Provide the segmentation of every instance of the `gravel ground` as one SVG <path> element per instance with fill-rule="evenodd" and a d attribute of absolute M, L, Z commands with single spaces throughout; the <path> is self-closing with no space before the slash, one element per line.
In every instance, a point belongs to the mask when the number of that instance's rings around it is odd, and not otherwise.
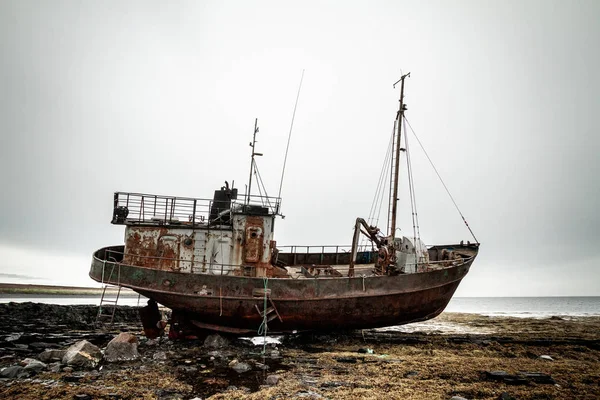
<path fill-rule="evenodd" d="M 454 396 L 470 399 L 600 399 L 600 317 L 530 319 L 445 313 L 433 320 L 414 326 L 373 330 L 288 336 L 263 346 L 238 338 L 201 337 L 195 340 L 173 341 L 166 339 L 151 342 L 143 336 L 136 308 L 119 306 L 114 327 L 103 328 L 92 325 L 98 308 L 90 306 L 55 306 L 31 303 L 0 304 L 0 368 L 17 365 L 27 358 L 37 358 L 44 349 L 63 349 L 83 338 L 104 349 L 109 341 L 121 331 L 133 332 L 138 338 L 139 359 L 112 364 L 103 360 L 93 369 L 70 369 L 61 364 L 46 368 L 19 378 L 0 378 L 0 398 L 13 399 L 276 399 L 450 399 Z"/>

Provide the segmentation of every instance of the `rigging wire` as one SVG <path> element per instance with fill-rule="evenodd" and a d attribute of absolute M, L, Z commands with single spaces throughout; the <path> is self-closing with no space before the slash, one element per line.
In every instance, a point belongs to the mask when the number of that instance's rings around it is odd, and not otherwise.
<path fill-rule="evenodd" d="M 398 120 L 396 119 L 394 123 L 392 138 L 392 149 L 390 165 L 389 180 L 388 212 L 387 224 L 386 231 L 392 235 L 391 228 L 392 224 L 391 221 L 391 217 L 393 206 L 393 204 L 398 200 L 393 198 L 394 185 L 395 167 L 395 163 L 397 164 L 399 160 L 400 153 L 396 154 L 395 150 L 396 146 L 396 130 L 401 128 L 397 124 Z"/>
<path fill-rule="evenodd" d="M 393 139 L 390 139 L 390 145 L 389 145 L 385 155 L 384 160 L 378 181 L 374 196 L 369 213 L 369 217 L 368 217 L 367 221 L 371 221 L 372 218 L 374 213 L 374 209 L 376 209 L 376 207 L 377 201 L 379 197 L 380 187 L 386 171 L 385 170 L 385 166 L 387 162 L 387 159 L 389 155 L 391 144 L 391 140 Z"/>
<path fill-rule="evenodd" d="M 414 179 L 412 166 L 408 139 L 408 135 L 405 135 L 405 142 L 407 165 L 407 169 L 409 184 L 409 194 L 411 202 L 411 208 L 413 227 L 414 242 L 413 245 L 415 253 L 415 263 L 418 268 L 419 258 L 417 252 L 417 248 L 421 249 L 420 243 L 421 241 L 416 199 L 416 191 L 414 185 Z M 406 132 L 406 121 L 407 120 L 403 119 L 405 132 Z M 417 243 L 417 239 L 419 240 Z"/>
<path fill-rule="evenodd" d="M 476 243 L 479 243 L 471 228 L 459 208 L 457 204 L 446 185 L 440 175 L 438 171 L 425 149 L 423 145 L 416 134 L 409 121 L 405 118 L 406 122 L 410 128 L 410 129 L 420 146 L 439 179 L 446 191 L 469 231 L 474 239 Z"/>
<path fill-rule="evenodd" d="M 299 98 L 303 80 L 305 70 L 303 68 L 299 86 L 296 99 L 292 117 L 288 138 L 284 160 L 281 177 L 279 191 L 277 198 L 281 198 L 282 187 L 287 159 L 289 147 L 290 144 L 293 127 L 295 116 Z"/>
<path fill-rule="evenodd" d="M 260 184 L 257 173 L 257 165 L 253 160 L 251 170 L 255 177 L 257 181 L 257 187 L 259 194 L 259 198 L 261 202 L 261 205 L 265 206 L 264 205 L 264 199 L 262 193 Z M 249 204 L 251 200 L 249 195 L 248 200 L 248 204 Z"/>
<path fill-rule="evenodd" d="M 269 208 L 272 208 L 269 197 L 268 196 L 267 191 L 259 171 L 258 168 L 257 164 L 255 162 L 255 168 L 254 166 L 255 174 L 256 178 L 257 176 L 257 181 L 259 185 L 259 192 L 262 198 L 262 192 L 265 192 L 264 193 L 264 199 L 262 202 L 263 206 L 265 205 L 265 201 Z M 262 187 L 262 191 L 260 189 L 261 185 Z"/>
<path fill-rule="evenodd" d="M 386 185 L 389 169 L 388 165 L 393 147 L 394 130 L 393 129 L 389 143 L 380 174 L 378 182 L 369 213 L 367 220 L 369 224 L 377 227 L 381 210 L 383 202 Z M 368 239 L 362 236 L 360 245 L 362 246 L 366 244 Z"/>
<path fill-rule="evenodd" d="M 414 194 L 413 185 L 413 179 L 411 166 L 409 149 L 408 144 L 407 135 L 405 135 L 406 160 L 407 164 L 407 172 L 409 187 L 409 194 L 411 209 L 411 216 L 413 227 L 413 235 L 415 251 L 416 253 L 416 237 L 417 239 L 416 231 L 415 210 L 415 206 L 413 194 Z"/>
<path fill-rule="evenodd" d="M 377 208 L 380 198 L 383 199 L 383 195 L 385 187 L 384 185 L 387 178 L 388 169 L 387 165 L 392 151 L 393 143 L 393 139 L 394 131 L 392 133 L 386 154 L 383 163 L 382 168 L 373 200 L 369 214 L 368 220 L 371 224 L 375 219 L 375 215 Z M 375 226 L 378 222 L 378 218 L 375 224 Z"/>
<path fill-rule="evenodd" d="M 387 179 L 389 174 L 391 173 L 391 163 L 393 155 L 393 143 L 395 132 L 392 132 L 390 143 L 388 150 L 388 154 L 387 158 L 384 162 L 383 168 L 385 169 L 385 174 L 383 177 L 383 183 L 381 189 L 379 202 L 379 206 L 377 212 L 377 216 L 375 220 L 375 225 L 378 225 L 379 223 L 381 211 L 383 207 L 383 201 L 385 197 Z M 375 216 L 372 217 L 375 218 Z"/>

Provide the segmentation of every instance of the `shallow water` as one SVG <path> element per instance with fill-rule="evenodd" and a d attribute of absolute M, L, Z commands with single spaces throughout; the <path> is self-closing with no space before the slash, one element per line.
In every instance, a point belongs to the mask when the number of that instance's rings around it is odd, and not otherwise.
<path fill-rule="evenodd" d="M 529 318 L 541 318 L 553 316 L 596 316 L 600 315 L 600 297 L 456 297 L 451 300 L 445 311 L 447 312 L 470 313 L 492 316 L 507 316 Z"/>
<path fill-rule="evenodd" d="M 100 295 L 75 295 L 71 296 L 59 295 L 47 295 L 43 294 L 37 295 L 9 294 L 0 294 L 0 303 L 17 302 L 17 303 L 30 302 L 61 305 L 100 305 Z M 118 300 L 118 305 L 133 306 L 142 306 L 146 305 L 148 299 L 142 296 L 127 294 L 129 295 L 121 295 Z M 114 300 L 114 296 L 107 296 L 105 300 Z"/>
<path fill-rule="evenodd" d="M 470 313 L 492 316 L 507 316 L 533 318 L 556 316 L 600 316 L 600 297 L 455 297 L 450 302 L 445 312 Z M 99 295 L 72 296 L 58 295 L 42 295 L 0 294 L 0 303 L 13 302 L 35 302 L 51 304 L 68 305 L 84 304 L 97 305 L 101 302 Z M 147 301 L 145 297 L 134 294 L 128 294 L 120 296 L 118 304 L 132 306 L 145 305 Z"/>

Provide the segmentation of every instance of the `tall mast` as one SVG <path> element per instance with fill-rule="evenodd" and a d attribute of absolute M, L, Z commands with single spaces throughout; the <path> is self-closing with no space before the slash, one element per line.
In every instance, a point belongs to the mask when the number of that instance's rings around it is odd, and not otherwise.
<path fill-rule="evenodd" d="M 406 107 L 404 103 L 404 88 L 405 78 L 410 76 L 410 72 L 401 77 L 394 85 L 394 88 L 399 81 L 401 83 L 400 97 L 399 104 L 399 108 L 396 119 L 397 133 L 396 138 L 395 161 L 393 175 L 393 193 L 392 202 L 390 234 L 392 241 L 392 243 L 395 238 L 398 195 L 399 163 L 400 152 L 401 148 L 400 144 L 402 121 Z"/>
<path fill-rule="evenodd" d="M 254 149 L 255 147 L 256 139 L 256 135 L 259 130 L 258 126 L 257 125 L 257 117 L 255 120 L 255 124 L 252 143 L 251 141 L 250 146 L 252 148 L 251 159 L 250 171 L 249 176 L 248 190 L 246 198 L 246 204 L 249 204 L 250 202 L 251 187 L 252 181 L 252 174 L 254 166 L 254 157 L 257 156 L 262 156 L 262 154 L 260 153 L 255 153 Z"/>

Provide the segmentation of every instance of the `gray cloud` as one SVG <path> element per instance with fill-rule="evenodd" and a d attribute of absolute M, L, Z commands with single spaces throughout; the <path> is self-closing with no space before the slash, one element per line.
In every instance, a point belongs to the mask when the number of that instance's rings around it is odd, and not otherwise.
<path fill-rule="evenodd" d="M 122 229 L 110 225 L 112 191 L 120 190 L 207 197 L 227 179 L 242 187 L 247 175 L 249 141 L 255 116 L 260 120 L 259 150 L 265 154 L 258 165 L 271 195 L 276 194 L 295 94 L 301 70 L 306 69 L 283 191 L 286 219 L 276 224 L 279 244 L 348 244 L 354 219 L 368 213 L 394 118 L 398 93 L 390 88 L 402 70 L 413 72 L 407 83 L 408 117 L 482 243 L 481 255 L 459 294 L 600 294 L 595 246 L 600 238 L 597 204 L 600 193 L 598 152 L 600 144 L 595 121 L 600 104 L 598 3 L 594 2 L 480 2 L 400 4 L 394 2 L 350 3 L 345 7 L 311 2 L 296 6 L 275 2 L 258 5 L 242 2 L 164 3 L 18 2 L 0 3 L 0 186 L 0 243 L 9 247 L 64 254 L 81 260 L 98 247 L 122 241 Z M 422 235 L 427 243 L 450 242 L 470 237 L 425 160 L 411 141 Z M 413 231 L 406 213 L 400 219 L 405 232 Z M 81 264 L 81 276 L 85 278 L 88 266 Z M 0 272 L 14 273 L 6 263 Z"/>

